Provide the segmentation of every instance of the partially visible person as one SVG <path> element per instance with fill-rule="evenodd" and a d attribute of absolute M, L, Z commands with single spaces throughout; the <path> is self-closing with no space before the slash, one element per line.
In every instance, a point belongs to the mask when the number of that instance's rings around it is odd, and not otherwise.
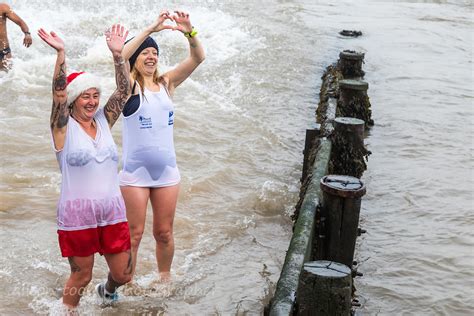
<path fill-rule="evenodd" d="M 175 11 L 172 17 L 168 11 L 162 11 L 156 20 L 135 37 L 126 43 L 122 55 L 130 64 L 132 93 L 123 110 L 123 169 L 120 173 L 120 185 L 126 206 L 131 235 L 133 262 L 136 262 L 138 249 L 143 235 L 148 201 L 151 201 L 153 213 L 153 235 L 156 242 L 156 257 L 160 279 L 164 281 L 170 280 L 170 271 L 174 254 L 173 224 L 179 191 L 180 175 L 177 165 L 173 138 L 174 112 L 172 97 L 176 89 L 205 59 L 204 49 L 197 37 L 197 31 L 193 28 L 188 14 L 181 11 Z M 158 70 L 159 46 L 150 35 L 167 29 L 177 31 L 189 45 L 189 56 L 168 72 L 160 74 Z M 168 21 L 174 25 L 164 24 Z"/>
<path fill-rule="evenodd" d="M 113 25 L 105 34 L 108 47 L 112 54 L 115 66 L 115 79 L 117 87 L 103 108 L 98 108 L 101 91 L 99 79 L 90 73 L 78 72 L 67 75 L 65 46 L 63 41 L 55 32 L 47 33 L 43 28 L 38 31 L 39 37 L 57 51 L 57 56 L 52 85 L 53 104 L 50 120 L 53 143 L 62 176 L 61 192 L 57 208 L 58 238 L 62 256 L 68 258 L 71 272 L 63 291 L 63 304 L 72 311 L 77 307 L 85 288 L 91 280 L 94 262 L 94 254 L 99 253 L 104 256 L 109 268 L 108 281 L 95 287 L 106 304 L 117 299 L 116 289 L 132 279 L 132 258 L 130 250 L 130 238 L 124 203 L 119 186 L 117 170 L 118 164 L 117 148 L 112 137 L 110 129 L 116 122 L 130 93 L 129 68 L 121 55 L 127 33 L 122 25 Z"/>
<path fill-rule="evenodd" d="M 28 26 L 11 8 L 8 4 L 4 3 L 0 3 L 0 70 L 7 71 L 11 68 L 11 60 L 12 56 L 11 51 L 9 44 L 7 30 L 7 18 L 18 25 L 21 29 L 24 34 L 23 42 L 24 46 L 29 47 L 32 43 L 32 38 Z"/>

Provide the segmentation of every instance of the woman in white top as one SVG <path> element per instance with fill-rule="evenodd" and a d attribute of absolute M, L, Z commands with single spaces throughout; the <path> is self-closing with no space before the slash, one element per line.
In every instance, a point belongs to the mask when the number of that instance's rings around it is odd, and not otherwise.
<path fill-rule="evenodd" d="M 123 199 L 120 191 L 117 172 L 118 160 L 117 150 L 110 131 L 119 116 L 130 93 L 129 70 L 121 55 L 127 33 L 121 25 L 114 25 L 106 33 L 107 45 L 114 58 L 117 87 L 104 107 L 99 109 L 100 83 L 95 76 L 82 72 L 71 73 L 66 77 L 66 54 L 63 40 L 53 32 L 49 33 L 42 29 L 38 31 L 39 37 L 57 51 L 57 56 L 53 79 L 53 103 L 50 121 L 53 143 L 62 176 L 61 191 L 57 209 L 58 237 L 62 256 L 68 258 L 71 272 L 63 291 L 63 303 L 69 310 L 68 314 L 76 314 L 75 309 L 86 287 L 91 280 L 95 253 L 99 253 L 105 257 L 110 271 L 107 282 L 97 286 L 98 293 L 106 302 L 117 299 L 115 289 L 131 280 L 132 265 L 130 247 L 130 238 Z"/>
<path fill-rule="evenodd" d="M 171 265 L 174 253 L 173 224 L 179 189 L 180 176 L 176 161 L 173 139 L 174 109 L 171 99 L 175 90 L 196 68 L 205 58 L 203 49 L 196 36 L 197 31 L 193 29 L 188 14 L 177 10 L 173 16 L 166 10 L 161 12 L 157 20 L 138 35 L 126 43 L 122 54 L 124 59 L 130 61 L 132 94 L 124 108 L 123 153 L 123 168 L 119 176 L 122 193 L 125 201 L 131 236 L 133 262 L 136 262 L 137 252 L 144 230 L 147 205 L 150 199 L 153 210 L 153 233 L 156 243 L 156 257 L 161 280 L 169 280 Z M 158 72 L 159 49 L 157 44 L 149 35 L 166 29 L 180 31 L 190 43 L 190 55 L 175 68 L 161 75 Z M 174 25 L 164 24 L 167 19 Z"/>

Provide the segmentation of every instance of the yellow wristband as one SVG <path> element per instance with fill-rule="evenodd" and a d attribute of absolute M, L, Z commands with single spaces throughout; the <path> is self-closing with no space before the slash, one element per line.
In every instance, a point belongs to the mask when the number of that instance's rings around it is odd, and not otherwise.
<path fill-rule="evenodd" d="M 196 36 L 199 33 L 193 28 L 195 27 L 193 27 L 191 32 L 186 32 L 185 31 L 184 36 L 188 38 L 192 38 Z"/>

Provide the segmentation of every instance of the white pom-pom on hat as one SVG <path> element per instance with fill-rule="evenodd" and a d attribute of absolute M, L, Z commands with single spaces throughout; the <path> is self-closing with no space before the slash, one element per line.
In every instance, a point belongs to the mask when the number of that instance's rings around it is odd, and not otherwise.
<path fill-rule="evenodd" d="M 101 86 L 99 78 L 91 74 L 84 72 L 73 72 L 67 76 L 67 83 L 68 103 L 71 104 L 85 91 L 89 89 L 93 88 L 97 89 L 100 94 L 101 90 Z"/>

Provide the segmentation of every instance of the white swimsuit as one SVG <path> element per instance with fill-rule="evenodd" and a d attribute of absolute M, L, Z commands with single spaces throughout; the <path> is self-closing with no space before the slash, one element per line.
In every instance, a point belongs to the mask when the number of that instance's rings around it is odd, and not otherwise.
<path fill-rule="evenodd" d="M 123 118 L 123 168 L 119 175 L 120 182 L 120 186 L 157 187 L 171 186 L 179 183 L 180 179 L 180 174 L 177 166 L 173 138 L 174 112 L 174 107 L 172 102 L 168 95 L 164 86 L 160 84 L 160 92 L 153 92 L 145 88 L 143 95 L 139 92 L 140 104 L 136 112 L 128 116 Z"/>
<path fill-rule="evenodd" d="M 57 209 L 58 229 L 67 231 L 94 228 L 101 226 L 111 225 L 127 221 L 124 202 L 120 191 L 117 173 L 118 165 L 117 149 L 111 134 L 103 108 L 97 111 L 94 117 L 97 127 L 96 139 L 92 139 L 81 127 L 77 121 L 70 116 L 68 122 L 65 143 L 62 150 L 56 152 L 62 175 L 61 191 Z"/>

